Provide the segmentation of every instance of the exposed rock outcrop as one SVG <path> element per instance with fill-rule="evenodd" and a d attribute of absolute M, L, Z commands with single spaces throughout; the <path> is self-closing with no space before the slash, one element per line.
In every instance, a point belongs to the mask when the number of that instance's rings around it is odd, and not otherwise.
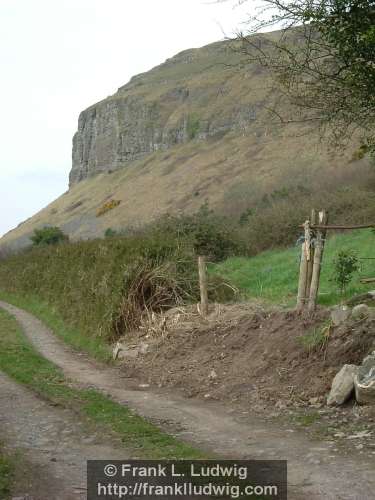
<path fill-rule="evenodd" d="M 113 171 L 158 150 L 166 150 L 176 145 L 193 140 L 201 140 L 233 130 L 243 130 L 256 122 L 267 92 L 265 85 L 252 85 L 239 87 L 239 75 L 242 79 L 251 77 L 257 79 L 256 75 L 262 73 L 260 67 L 240 65 L 229 71 L 224 69 L 226 64 L 240 64 L 241 57 L 232 50 L 227 42 L 220 42 L 202 48 L 185 51 L 149 72 L 132 78 L 128 84 L 120 88 L 117 93 L 82 112 L 79 118 L 78 129 L 73 140 L 73 166 L 70 175 L 70 185 L 100 173 Z"/>

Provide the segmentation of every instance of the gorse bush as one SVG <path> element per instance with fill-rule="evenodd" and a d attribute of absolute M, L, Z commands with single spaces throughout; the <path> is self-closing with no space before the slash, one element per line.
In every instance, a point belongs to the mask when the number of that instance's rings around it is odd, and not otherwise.
<path fill-rule="evenodd" d="M 101 217 L 102 216 L 111 210 L 115 208 L 120 205 L 121 201 L 122 200 L 118 200 L 112 199 L 102 205 L 97 211 L 96 214 L 97 217 Z"/>
<path fill-rule="evenodd" d="M 52 226 L 47 226 L 41 229 L 35 229 L 33 234 L 30 238 L 34 246 L 49 245 L 54 245 L 66 241 L 69 239 L 67 235 L 63 233 L 63 232 L 60 228 Z"/>

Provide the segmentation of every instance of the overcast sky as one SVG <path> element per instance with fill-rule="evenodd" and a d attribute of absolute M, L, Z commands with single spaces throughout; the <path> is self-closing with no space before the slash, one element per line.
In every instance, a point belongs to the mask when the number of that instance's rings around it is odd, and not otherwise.
<path fill-rule="evenodd" d="M 230 36 L 244 17 L 245 9 L 233 9 L 232 1 L 220 5 L 200 0 L 0 0 L 0 51 L 1 73 L 0 86 L 2 101 L 0 120 L 0 235 L 32 215 L 67 190 L 68 173 L 71 167 L 71 143 L 80 111 L 113 93 L 134 75 L 149 69 L 182 50 L 203 45 L 223 38 L 223 31 Z"/>

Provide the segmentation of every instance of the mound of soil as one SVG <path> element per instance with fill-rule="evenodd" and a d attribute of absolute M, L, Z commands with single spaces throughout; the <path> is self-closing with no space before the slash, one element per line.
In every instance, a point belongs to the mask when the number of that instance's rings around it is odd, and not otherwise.
<path fill-rule="evenodd" d="M 317 402 L 323 402 L 329 390 L 334 376 L 344 363 L 360 364 L 364 356 L 375 348 L 375 320 L 348 323 L 338 328 L 330 326 L 328 310 L 321 309 L 311 318 L 303 318 L 294 311 L 266 310 L 258 306 L 244 305 L 231 307 L 220 316 L 203 321 L 196 315 L 190 315 L 188 321 L 174 322 L 172 327 L 156 338 L 144 333 L 138 340 L 150 342 L 150 351 L 133 359 L 125 358 L 123 368 L 128 376 L 142 379 L 154 386 L 179 388 L 186 396 L 231 401 L 254 406 L 275 403 L 282 400 L 284 404 L 303 405 L 313 399 Z"/>

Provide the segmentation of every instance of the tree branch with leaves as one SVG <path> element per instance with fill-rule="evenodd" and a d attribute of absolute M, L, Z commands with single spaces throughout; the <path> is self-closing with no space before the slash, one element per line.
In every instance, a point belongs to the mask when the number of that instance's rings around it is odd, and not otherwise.
<path fill-rule="evenodd" d="M 279 96 L 279 109 L 275 105 L 273 111 L 283 122 L 308 122 L 317 124 L 325 136 L 327 133 L 335 144 L 341 144 L 355 133 L 360 135 L 364 149 L 375 151 L 375 1 L 366 0 L 263 0 L 262 7 L 252 0 L 242 0 L 238 3 L 253 3 L 256 14 L 250 16 L 245 22 L 246 30 L 238 33 L 236 39 L 240 41 L 240 49 L 249 62 L 254 62 L 268 69 L 273 77 L 274 84 Z M 263 33 L 276 27 L 279 31 L 272 33 Z M 288 102 L 288 112 L 284 113 Z"/>

